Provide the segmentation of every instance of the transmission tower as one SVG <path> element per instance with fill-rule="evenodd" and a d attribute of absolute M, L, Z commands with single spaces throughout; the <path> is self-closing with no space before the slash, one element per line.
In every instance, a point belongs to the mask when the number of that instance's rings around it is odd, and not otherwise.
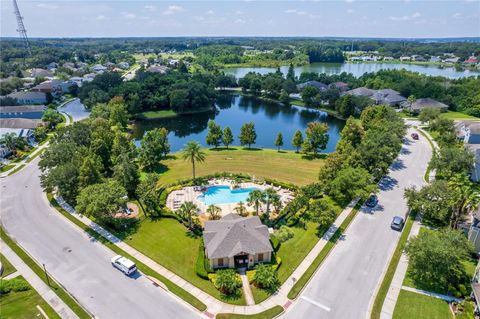
<path fill-rule="evenodd" d="M 23 40 L 26 48 L 30 56 L 32 55 L 30 46 L 25 27 L 24 26 L 23 22 L 23 18 L 20 13 L 16 0 L 13 0 L 14 12 L 16 17 L 17 23 L 17 32 L 19 32 L 20 36 Z"/>

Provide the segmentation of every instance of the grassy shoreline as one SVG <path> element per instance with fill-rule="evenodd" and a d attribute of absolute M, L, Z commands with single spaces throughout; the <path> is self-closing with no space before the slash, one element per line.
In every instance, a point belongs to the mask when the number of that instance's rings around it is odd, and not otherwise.
<path fill-rule="evenodd" d="M 214 107 L 206 107 L 192 112 L 178 113 L 172 110 L 168 110 L 148 111 L 142 112 L 136 115 L 135 119 L 138 120 L 153 120 L 173 117 L 185 115 L 190 115 L 207 112 L 214 110 Z"/>

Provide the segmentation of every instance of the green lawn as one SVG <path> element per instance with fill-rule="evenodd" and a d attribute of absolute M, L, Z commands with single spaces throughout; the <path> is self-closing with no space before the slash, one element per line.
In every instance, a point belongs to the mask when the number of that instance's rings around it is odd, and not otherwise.
<path fill-rule="evenodd" d="M 3 319 L 21 319 L 44 318 L 40 311 L 35 307 L 38 305 L 44 310 L 48 317 L 52 319 L 60 317 L 34 289 L 31 286 L 30 289 L 26 291 L 19 291 L 17 292 L 11 291 L 7 294 L 0 295 L 0 306 L 1 312 L 0 317 Z M 19 278 L 24 278 L 20 276 Z"/>
<path fill-rule="evenodd" d="M 279 315 L 284 311 L 283 307 L 276 305 L 278 306 L 276 306 L 265 311 L 257 314 L 251 315 L 226 314 L 217 314 L 216 318 L 219 319 L 270 319 L 275 317 Z"/>
<path fill-rule="evenodd" d="M 0 167 L 0 172 L 4 172 L 9 170 L 15 166 L 14 164 L 7 164 L 9 165 L 4 165 Z"/>
<path fill-rule="evenodd" d="M 479 118 L 456 111 L 449 111 L 447 112 L 441 113 L 440 116 L 442 118 L 446 118 L 454 120 L 480 120 Z M 396 114 L 398 114 L 403 118 L 413 119 L 417 119 L 418 116 L 414 115 L 412 115 L 402 112 L 400 112 Z"/>
<path fill-rule="evenodd" d="M 16 270 L 14 266 L 1 254 L 0 255 L 0 260 L 2 264 L 3 268 L 3 271 L 1 276 L 2 278 L 9 275 L 10 274 L 15 272 Z"/>
<path fill-rule="evenodd" d="M 225 172 L 236 173 L 245 173 L 257 177 L 263 177 L 275 179 L 279 181 L 291 183 L 298 185 L 305 185 L 314 182 L 318 180 L 318 173 L 323 161 L 322 159 L 306 159 L 304 155 L 289 151 L 278 152 L 270 149 L 260 150 L 249 150 L 237 147 L 238 148 L 222 149 L 216 150 L 210 149 L 206 150 L 206 157 L 205 161 L 196 165 L 196 172 L 197 176 L 207 175 L 215 173 Z M 182 179 L 187 179 L 192 177 L 191 166 L 190 162 L 182 160 L 177 154 L 173 154 L 170 158 L 162 161 L 163 168 L 163 172 L 160 177 L 160 181 L 164 184 L 170 184 Z"/>
<path fill-rule="evenodd" d="M 137 249 L 166 268 L 174 272 L 183 278 L 216 298 L 230 303 L 244 305 L 245 303 L 243 296 L 235 298 L 226 298 L 218 291 L 210 281 L 202 279 L 196 275 L 195 264 L 201 239 L 200 237 L 195 237 L 188 233 L 185 227 L 176 220 L 169 218 L 161 218 L 156 220 L 146 219 L 142 219 L 138 231 L 124 239 L 126 243 Z"/>
<path fill-rule="evenodd" d="M 140 118 L 149 119 L 158 119 L 168 117 L 176 116 L 177 114 L 175 111 L 171 110 L 161 110 L 157 111 L 149 111 L 140 113 L 138 117 Z"/>
<path fill-rule="evenodd" d="M 419 319 L 449 319 L 453 318 L 447 302 L 433 297 L 426 296 L 412 292 L 401 290 L 394 310 L 393 319 L 408 319 L 412 318 Z"/>

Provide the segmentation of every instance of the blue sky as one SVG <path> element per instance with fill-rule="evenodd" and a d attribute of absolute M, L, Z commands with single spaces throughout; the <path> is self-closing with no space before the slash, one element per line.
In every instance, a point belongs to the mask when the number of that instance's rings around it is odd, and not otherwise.
<path fill-rule="evenodd" d="M 480 0 L 433 1 L 401 0 L 367 1 L 369 0 L 267 1 L 246 0 L 242 1 L 97 1 L 90 0 L 76 1 L 31 1 L 17 0 L 24 19 L 25 26 L 30 37 L 74 37 L 179 36 L 334 36 L 357 37 L 480 37 Z M 0 0 L 1 22 L 1 36 L 17 36 L 16 23 L 11 0 Z"/>

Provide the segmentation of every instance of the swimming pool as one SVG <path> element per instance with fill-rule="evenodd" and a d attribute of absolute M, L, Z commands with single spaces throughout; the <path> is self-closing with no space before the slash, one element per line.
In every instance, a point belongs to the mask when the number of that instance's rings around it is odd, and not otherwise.
<path fill-rule="evenodd" d="M 231 189 L 229 186 L 213 186 L 208 188 L 206 192 L 205 192 L 197 198 L 207 205 L 224 204 L 237 203 L 241 201 L 246 202 L 250 192 L 256 189 L 256 188 Z"/>

